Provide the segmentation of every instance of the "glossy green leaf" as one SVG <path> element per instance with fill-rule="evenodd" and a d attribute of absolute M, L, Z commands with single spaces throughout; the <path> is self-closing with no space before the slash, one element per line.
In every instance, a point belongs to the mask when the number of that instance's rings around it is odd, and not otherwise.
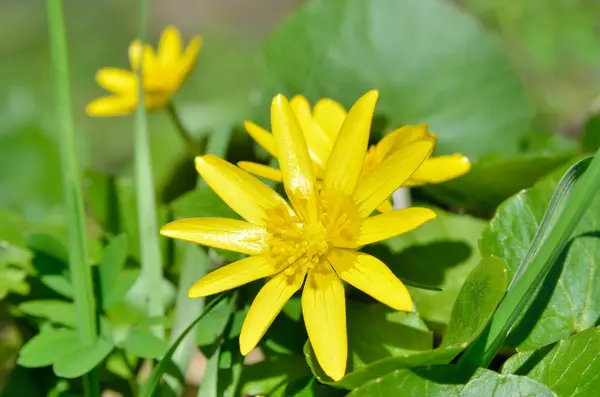
<path fill-rule="evenodd" d="M 47 329 L 36 335 L 23 346 L 20 351 L 18 361 L 19 365 L 30 368 L 43 367 L 53 364 L 59 355 L 66 353 L 80 345 L 77 333 L 74 331 L 63 329 L 56 330 L 52 329 Z"/>
<path fill-rule="evenodd" d="M 594 326 L 600 315 L 600 273 L 598 269 L 600 254 L 600 240 L 598 233 L 600 226 L 600 199 L 594 199 L 575 231 L 565 250 L 550 271 L 535 298 L 523 315 L 522 319 L 512 330 L 507 342 L 521 349 L 535 349 L 568 337 L 573 333 Z M 564 171 L 562 168 L 528 190 L 519 194 L 503 203 L 482 236 L 480 245 L 483 252 L 497 256 L 506 263 L 511 278 L 525 255 L 539 226 L 551 198 Z"/>
<path fill-rule="evenodd" d="M 121 345 L 125 350 L 135 356 L 145 358 L 157 358 L 162 357 L 169 347 L 167 341 L 158 338 L 148 332 L 140 331 L 134 331 L 129 333 Z"/>
<path fill-rule="evenodd" d="M 546 386 L 530 378 L 511 375 L 502 375 L 486 369 L 480 369 L 471 377 L 455 366 L 436 366 L 409 370 L 401 370 L 371 381 L 349 393 L 347 397 L 378 397 L 401 396 L 454 397 L 558 397 L 555 393 Z"/>
<path fill-rule="evenodd" d="M 452 214 L 438 208 L 433 208 L 437 215 L 436 219 L 410 232 L 383 242 L 382 245 L 368 246 L 364 249 L 382 260 L 399 278 L 407 283 L 415 304 L 420 315 L 436 333 L 442 334 L 450 319 L 453 304 L 467 276 L 480 260 L 480 256 L 477 246 L 477 241 L 487 222 L 467 215 Z M 409 287 L 411 283 L 439 287 L 443 291 L 435 291 Z"/>
<path fill-rule="evenodd" d="M 492 153 L 507 155 L 517 154 L 521 140 L 528 132 L 531 116 L 520 83 L 502 52 L 497 40 L 474 19 L 444 0 L 401 0 L 392 2 L 385 0 L 320 0 L 304 3 L 271 37 L 265 46 L 265 63 L 274 87 L 271 93 L 282 92 L 289 95 L 302 94 L 314 101 L 322 97 L 332 97 L 347 107 L 371 88 L 381 90 L 377 113 L 388 118 L 390 127 L 427 122 L 438 135 L 438 149 L 440 153 L 463 152 L 474 160 Z"/>
<path fill-rule="evenodd" d="M 53 367 L 54 372 L 57 376 L 67 378 L 74 378 L 79 377 L 89 372 L 110 354 L 114 347 L 111 342 L 103 338 L 98 338 L 93 346 L 83 346 L 80 344 L 70 351 L 58 356 L 54 362 Z"/>
<path fill-rule="evenodd" d="M 496 258 L 490 257 L 485 257 L 478 266 L 474 268 L 467 278 L 455 301 L 447 331 L 442 342 L 442 346 L 452 346 L 461 345 L 465 347 L 470 342 L 474 340 L 484 329 L 505 292 L 507 276 L 504 264 Z"/>
<path fill-rule="evenodd" d="M 502 373 L 509 374 L 525 375 L 547 385 L 560 396 L 583 397 L 592 397 L 597 395 L 600 384 L 600 353 L 600 329 L 596 327 L 585 330 L 555 344 L 546 346 L 538 350 L 517 353 L 506 361 L 502 369 Z"/>
<path fill-rule="evenodd" d="M 245 367 L 242 377 L 242 393 L 250 395 L 270 395 L 275 390 L 285 385 L 310 376 L 311 372 L 303 356 L 295 355 L 273 355 L 265 360 Z"/>
<path fill-rule="evenodd" d="M 196 345 L 202 349 L 207 347 L 209 354 L 212 354 L 212 350 L 220 339 L 235 308 L 234 303 L 231 298 L 221 300 L 205 317 L 201 324 L 197 329 L 196 334 Z"/>
<path fill-rule="evenodd" d="M 454 207 L 467 209 L 485 213 L 492 213 L 501 202 L 523 189 L 531 187 L 535 182 L 572 158 L 575 152 L 563 152 L 554 152 L 523 154 L 516 156 L 486 159 L 482 159 L 474 163 L 469 173 L 461 177 L 442 184 L 430 185 L 423 188 L 426 193 L 437 199 Z"/>
<path fill-rule="evenodd" d="M 71 302 L 56 300 L 34 300 L 32 301 L 27 301 L 19 305 L 19 310 L 26 314 L 36 317 L 40 317 L 53 322 L 71 327 L 76 327 L 77 322 L 75 308 L 74 304 Z"/>

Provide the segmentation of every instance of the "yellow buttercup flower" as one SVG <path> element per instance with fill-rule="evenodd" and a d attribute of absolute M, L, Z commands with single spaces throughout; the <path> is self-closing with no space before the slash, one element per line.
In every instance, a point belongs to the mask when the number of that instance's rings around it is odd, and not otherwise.
<path fill-rule="evenodd" d="M 322 178 L 324 167 L 330 154 L 337 136 L 347 116 L 345 109 L 339 103 L 328 98 L 317 101 L 313 110 L 305 97 L 299 95 L 291 99 L 292 108 L 303 130 L 305 137 L 318 179 Z M 362 177 L 369 175 L 388 157 L 395 152 L 421 139 L 436 139 L 436 135 L 428 131 L 427 124 L 404 126 L 388 134 L 368 150 L 362 170 Z M 411 187 L 443 182 L 465 174 L 470 170 L 471 164 L 466 156 L 459 154 L 440 156 L 427 159 L 419 168 L 402 186 Z M 278 158 L 272 134 L 250 121 L 245 121 L 245 127 L 249 134 L 270 154 Z M 249 162 L 239 162 L 240 167 L 256 175 L 279 182 L 282 178 L 279 170 L 260 164 Z M 391 205 L 387 200 L 377 209 L 381 211 L 388 211 L 392 209 Z"/>
<path fill-rule="evenodd" d="M 356 250 L 365 245 L 407 232 L 434 218 L 436 213 L 426 208 L 408 208 L 370 217 L 376 207 L 409 178 L 431 154 L 434 144 L 432 139 L 423 139 L 406 146 L 387 157 L 374 172 L 359 181 L 367 147 L 372 118 L 378 95 L 377 91 L 370 91 L 358 100 L 350 110 L 328 157 L 316 173 L 307 145 L 305 127 L 283 95 L 276 95 L 271 104 L 271 121 L 273 132 L 273 151 L 278 152 L 283 184 L 289 203 L 271 188 L 247 172 L 213 155 L 196 157 L 196 168 L 208 185 L 234 210 L 245 220 L 202 218 L 177 220 L 164 226 L 161 231 L 163 235 L 204 245 L 243 253 L 251 256 L 216 270 L 197 281 L 189 291 L 189 297 L 202 297 L 228 290 L 261 278 L 270 278 L 254 299 L 241 329 L 240 346 L 242 354 L 247 355 L 255 347 L 289 298 L 304 286 L 301 299 L 303 315 L 310 342 L 324 372 L 337 381 L 344 376 L 347 356 L 345 301 L 343 280 L 396 310 L 411 311 L 413 304 L 407 289 L 379 259 Z M 323 179 L 317 187 L 317 172 Z"/>
<path fill-rule="evenodd" d="M 100 69 L 96 75 L 96 80 L 99 85 L 112 93 L 112 95 L 96 99 L 87 105 L 86 112 L 92 116 L 116 116 L 130 114 L 137 107 L 137 79 L 136 72 L 140 65 L 140 59 L 143 59 L 142 68 L 145 106 L 150 110 L 157 110 L 165 107 L 170 103 L 172 95 L 177 91 L 193 68 L 202 45 L 202 37 L 197 36 L 192 39 L 184 50 L 179 30 L 173 26 L 168 26 L 163 30 L 157 52 L 149 45 L 144 45 L 138 40 L 133 41 L 129 48 L 129 57 L 131 70 L 109 67 Z"/>

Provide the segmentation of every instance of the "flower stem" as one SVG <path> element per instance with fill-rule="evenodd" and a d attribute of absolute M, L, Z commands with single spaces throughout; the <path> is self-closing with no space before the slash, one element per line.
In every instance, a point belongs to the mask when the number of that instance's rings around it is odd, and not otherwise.
<path fill-rule="evenodd" d="M 67 222 L 69 263 L 70 275 L 74 290 L 74 302 L 76 311 L 77 329 L 81 342 L 85 346 L 93 346 L 97 339 L 97 318 L 91 270 L 88 261 L 85 215 L 80 172 L 71 106 L 66 36 L 62 5 L 62 0 L 47 0 L 47 6 L 50 46 L 55 96 L 57 130 L 59 138 L 61 166 Z M 92 370 L 84 376 L 84 383 L 85 395 L 94 397 L 100 395 L 100 389 L 96 371 Z"/>
<path fill-rule="evenodd" d="M 142 273 L 146 290 L 146 301 L 149 316 L 164 316 L 163 302 L 161 294 L 162 286 L 162 266 L 160 249 L 154 183 L 152 177 L 147 121 L 143 90 L 143 70 L 144 64 L 143 60 L 144 52 L 142 52 L 140 66 L 136 72 L 138 80 L 138 104 L 135 119 L 134 157 L 135 181 L 139 231 L 140 239 L 140 254 Z M 139 38 L 142 42 L 146 41 L 147 24 L 149 11 L 149 0 L 140 0 L 140 13 Z M 154 326 L 151 330 L 159 339 L 164 337 L 164 326 Z"/>
<path fill-rule="evenodd" d="M 199 141 L 195 140 L 184 126 L 173 102 L 171 101 L 166 109 L 169 115 L 175 126 L 177 131 L 182 139 L 185 143 L 192 156 L 195 156 L 201 153 L 202 149 Z"/>

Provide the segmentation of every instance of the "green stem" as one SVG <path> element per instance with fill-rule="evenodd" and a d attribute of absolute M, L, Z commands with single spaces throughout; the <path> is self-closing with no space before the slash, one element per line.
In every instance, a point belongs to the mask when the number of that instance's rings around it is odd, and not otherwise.
<path fill-rule="evenodd" d="M 86 346 L 93 346 L 97 339 L 97 318 L 91 269 L 88 263 L 87 245 L 84 204 L 81 185 L 81 180 L 71 106 L 66 35 L 62 5 L 62 0 L 47 0 L 47 5 L 50 45 L 55 96 L 57 126 L 56 130 L 59 134 L 61 166 L 67 222 L 69 261 L 70 273 L 74 291 L 74 302 L 77 315 L 77 329 L 81 342 Z M 98 379 L 94 370 L 84 376 L 84 387 L 86 396 L 98 396 L 100 391 Z"/>
<path fill-rule="evenodd" d="M 597 154 L 585 171 L 588 159 L 579 162 L 569 169 L 561 181 L 544 217 L 550 221 L 542 221 L 542 226 L 538 233 L 541 237 L 534 239 L 534 243 L 525 258 L 529 263 L 524 262 L 525 266 L 520 267 L 506 295 L 500 304 L 483 334 L 478 337 L 465 352 L 459 361 L 459 365 L 469 369 L 488 366 L 502 345 L 520 314 L 528 304 L 535 291 L 539 287 L 560 254 L 564 250 L 576 227 L 600 188 L 600 155 Z M 571 194 L 565 195 L 565 189 L 569 189 L 573 183 Z M 535 246 L 535 241 L 540 243 L 539 248 Z M 562 200 L 568 200 L 563 205 Z"/>
<path fill-rule="evenodd" d="M 138 80 L 138 102 L 135 120 L 134 157 L 135 178 L 138 221 L 140 240 L 140 254 L 142 270 L 142 276 L 145 281 L 148 316 L 164 316 L 163 302 L 161 294 L 162 286 L 162 269 L 157 217 L 154 183 L 152 177 L 147 120 L 144 102 L 143 79 L 143 51 L 140 66 L 136 72 Z M 147 25 L 149 10 L 149 0 L 140 0 L 140 15 L 139 38 L 142 42 L 146 42 Z M 159 338 L 164 338 L 164 326 L 154 326 L 151 330 Z"/>
<path fill-rule="evenodd" d="M 202 152 L 202 148 L 200 142 L 194 139 L 189 132 L 184 126 L 177 110 L 173 102 L 171 101 L 166 109 L 169 115 L 175 126 L 177 131 L 182 139 L 185 143 L 188 150 L 191 152 L 192 156 L 196 156 Z"/>

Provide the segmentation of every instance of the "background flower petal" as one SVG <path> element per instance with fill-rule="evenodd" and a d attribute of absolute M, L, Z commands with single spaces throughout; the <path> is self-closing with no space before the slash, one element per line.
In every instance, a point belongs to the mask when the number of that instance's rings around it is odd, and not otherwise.
<path fill-rule="evenodd" d="M 108 96 L 99 98 L 89 103 L 86 107 L 86 113 L 91 116 L 118 116 L 130 114 L 135 109 L 137 101 L 136 101 L 135 97 L 115 96 Z"/>
<path fill-rule="evenodd" d="M 115 93 L 125 93 L 134 96 L 138 93 L 136 91 L 137 87 L 137 80 L 135 74 L 128 70 L 117 68 L 106 67 L 98 70 L 95 76 L 96 81 L 102 88 Z"/>
<path fill-rule="evenodd" d="M 250 174 L 228 162 L 213 155 L 206 155 L 196 158 L 196 168 L 208 185 L 235 211 L 246 220 L 254 224 L 267 226 L 269 222 L 269 212 L 285 210 L 289 215 L 293 214 L 287 203 L 278 193 Z"/>
<path fill-rule="evenodd" d="M 324 171 L 327 163 L 327 160 L 332 150 L 334 141 L 323 131 L 321 127 L 313 118 L 311 111 L 310 105 L 306 98 L 298 94 L 289 102 L 296 116 L 305 138 L 306 142 L 311 158 L 320 171 Z"/>
<path fill-rule="evenodd" d="M 246 356 L 260 341 L 264 334 L 288 300 L 300 289 L 304 280 L 305 272 L 297 272 L 289 276 L 281 272 L 267 283 L 259 292 L 253 302 L 247 314 L 242 327 L 239 340 L 241 353 Z"/>
<path fill-rule="evenodd" d="M 179 62 L 180 63 L 182 78 L 186 77 L 194 66 L 197 61 L 198 55 L 202 47 L 203 41 L 203 37 L 199 36 L 195 36 L 188 44 L 185 49 Z"/>
<path fill-rule="evenodd" d="M 471 164 L 468 158 L 460 154 L 454 154 L 452 155 L 438 156 L 426 159 L 405 184 L 410 187 L 439 183 L 458 177 L 467 173 L 471 168 Z"/>
<path fill-rule="evenodd" d="M 239 220 L 220 218 L 188 218 L 171 222 L 161 228 L 161 234 L 165 236 L 191 242 L 215 248 L 219 248 L 243 253 L 253 255 L 259 254 L 268 248 L 267 241 L 269 237 L 268 231 L 263 227 Z"/>
<path fill-rule="evenodd" d="M 313 116 L 317 122 L 328 135 L 333 143 L 335 141 L 342 126 L 347 114 L 343 106 L 334 100 L 327 98 L 323 98 L 316 102 L 313 112 Z"/>
<path fill-rule="evenodd" d="M 367 148 L 373 114 L 378 97 L 378 91 L 372 90 L 361 97 L 351 108 L 341 128 L 328 161 L 324 181 L 325 188 L 335 190 L 347 195 L 351 195 L 355 188 L 361 172 Z"/>
<path fill-rule="evenodd" d="M 310 342 L 320 365 L 326 374 L 335 380 L 341 379 L 345 373 L 347 354 L 346 316 L 344 288 L 340 278 L 332 271 L 322 272 L 310 270 L 308 275 L 301 299 L 303 315 Z"/>
<path fill-rule="evenodd" d="M 180 32 L 176 27 L 170 25 L 163 30 L 158 47 L 157 56 L 159 63 L 164 66 L 175 65 L 178 63 L 182 52 L 182 44 Z"/>
<path fill-rule="evenodd" d="M 412 312 L 413 302 L 407 289 L 404 285 L 385 264 L 378 259 L 370 255 L 350 250 L 334 249 L 327 258 L 341 279 L 358 289 L 396 310 Z"/>
<path fill-rule="evenodd" d="M 134 40 L 129 47 L 129 59 L 132 70 L 135 71 L 139 68 L 140 60 L 142 53 L 142 47 L 144 52 L 144 68 L 148 69 L 153 67 L 157 64 L 157 60 L 155 52 L 153 48 L 149 45 L 144 45 L 138 40 Z"/>
<path fill-rule="evenodd" d="M 250 121 L 245 121 L 244 126 L 247 131 L 252 138 L 272 156 L 276 158 L 278 157 L 277 153 L 277 149 L 276 145 L 275 140 L 272 134 L 256 124 Z"/>
<path fill-rule="evenodd" d="M 212 295 L 224 291 L 229 290 L 253 281 L 276 274 L 278 270 L 277 264 L 272 258 L 264 256 L 258 255 L 248 257 L 217 269 L 203 277 L 191 286 L 188 292 L 188 297 L 193 298 L 202 297 Z"/>

